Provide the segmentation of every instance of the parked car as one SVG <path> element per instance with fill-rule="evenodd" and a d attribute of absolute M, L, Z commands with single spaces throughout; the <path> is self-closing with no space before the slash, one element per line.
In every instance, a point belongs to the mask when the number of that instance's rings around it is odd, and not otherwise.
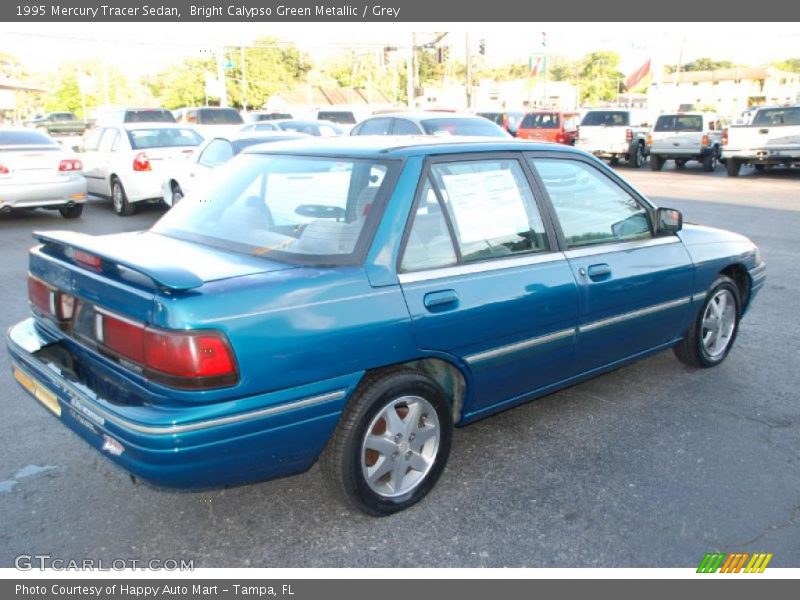
<path fill-rule="evenodd" d="M 251 123 L 243 126 L 239 131 L 246 132 L 264 131 L 283 132 L 294 132 L 317 137 L 333 137 L 345 134 L 345 129 L 337 124 L 328 121 L 296 120 L 276 120 Z"/>
<path fill-rule="evenodd" d="M 650 166 L 652 170 L 660 171 L 667 160 L 674 160 L 677 168 L 682 168 L 688 161 L 696 161 L 701 163 L 704 171 L 711 172 L 715 170 L 721 156 L 722 131 L 727 125 L 726 121 L 718 115 L 705 113 L 674 113 L 660 115 L 647 139 L 650 157 Z"/>
<path fill-rule="evenodd" d="M 740 321 L 765 283 L 766 268 L 754 243 L 742 236 L 710 227 L 683 225 L 680 211 L 656 206 L 599 160 L 566 146 L 516 141 L 374 137 L 300 141 L 248 149 L 221 168 L 217 182 L 203 198 L 186 198 L 146 232 L 94 236 L 71 232 L 40 232 L 29 259 L 29 294 L 33 316 L 8 330 L 7 343 L 15 377 L 36 399 L 98 451 L 133 474 L 164 486 L 195 488 L 234 484 L 303 472 L 319 458 L 325 479 L 339 497 L 370 515 L 386 515 L 413 505 L 432 489 L 447 463 L 454 425 L 459 427 L 672 346 L 680 360 L 694 367 L 712 367 L 724 361 L 736 339 Z"/>
<path fill-rule="evenodd" d="M 518 138 L 539 141 L 551 142 L 569 145 L 574 145 L 578 130 L 578 126 L 581 116 L 577 113 L 545 110 L 526 113 L 522 119 L 516 134 Z"/>
<path fill-rule="evenodd" d="M 165 204 L 171 207 L 178 203 L 186 195 L 195 190 L 206 190 L 209 185 L 208 176 L 216 169 L 247 148 L 254 145 L 305 138 L 306 135 L 287 132 L 254 132 L 250 131 L 229 137 L 217 137 L 207 140 L 185 161 L 173 161 L 163 170 L 162 197 Z"/>
<path fill-rule="evenodd" d="M 752 119 L 750 125 L 729 126 L 723 133 L 722 142 L 728 176 L 738 176 L 742 165 L 752 165 L 759 171 L 775 166 L 800 166 L 800 104 L 791 106 L 763 107 L 758 109 Z"/>
<path fill-rule="evenodd" d="M 161 202 L 162 196 L 163 169 L 170 161 L 191 155 L 204 139 L 192 128 L 170 123 L 139 123 L 97 128 L 84 142 L 84 171 L 90 193 L 111 198 L 115 212 L 121 216 L 128 216 L 134 213 L 138 204 L 144 202 Z"/>
<path fill-rule="evenodd" d="M 481 112 L 477 112 L 476 114 L 493 122 L 513 136 L 517 137 L 517 132 L 521 121 L 525 113 L 518 111 L 490 111 L 488 112 L 485 111 Z"/>
<path fill-rule="evenodd" d="M 210 107 L 198 107 L 196 108 L 185 108 L 173 113 L 177 123 L 193 127 L 205 138 L 212 137 L 216 135 L 234 135 L 244 123 L 242 116 L 234 108 Z"/>
<path fill-rule="evenodd" d="M 176 120 L 172 112 L 163 108 L 122 108 L 120 109 L 107 110 L 99 113 L 96 120 L 96 126 L 105 126 L 109 125 L 146 122 L 147 123 L 176 123 Z"/>
<path fill-rule="evenodd" d="M 647 154 L 646 138 L 651 124 L 644 113 L 628 109 L 614 108 L 590 110 L 584 115 L 579 127 L 575 146 L 596 156 L 609 159 L 614 165 L 622 158 L 632 167 L 638 168 L 643 165 Z"/>
<path fill-rule="evenodd" d="M 86 122 L 79 120 L 73 112 L 52 112 L 35 116 L 31 119 L 23 123 L 25 126 L 34 128 L 44 134 L 52 136 L 59 135 L 83 135 L 87 128 Z"/>
<path fill-rule="evenodd" d="M 368 108 L 360 107 L 332 106 L 330 107 L 318 108 L 312 111 L 309 117 L 312 120 L 329 121 L 345 127 L 351 127 L 364 119 L 372 115 L 372 111 Z"/>
<path fill-rule="evenodd" d="M 55 140 L 43 133 L 25 128 L 0 128 L 0 212 L 7 213 L 13 210 L 26 210 L 40 208 L 58 210 L 64 218 L 77 218 L 81 216 L 87 195 L 87 184 L 82 172 L 83 166 L 79 156 L 73 152 L 63 149 Z"/>
<path fill-rule="evenodd" d="M 283 111 L 252 111 L 241 114 L 243 121 L 248 124 L 281 119 L 293 119 L 294 117 L 291 113 Z"/>
<path fill-rule="evenodd" d="M 361 122 L 350 131 L 350 136 L 377 135 L 401 135 L 474 136 L 504 138 L 511 137 L 508 133 L 492 122 L 480 116 L 431 111 L 421 112 L 401 112 L 381 114 L 367 119 Z"/>

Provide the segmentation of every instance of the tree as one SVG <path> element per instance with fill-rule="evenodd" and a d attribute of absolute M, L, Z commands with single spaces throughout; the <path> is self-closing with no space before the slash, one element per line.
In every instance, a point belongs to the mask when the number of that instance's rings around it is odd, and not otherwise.
<path fill-rule="evenodd" d="M 682 72 L 701 71 L 708 71 L 731 68 L 735 68 L 737 65 L 731 61 L 725 60 L 717 61 L 707 57 L 702 57 L 692 61 L 681 65 L 680 69 Z M 673 73 L 677 70 L 675 66 L 667 65 L 665 69 L 667 73 Z"/>
<path fill-rule="evenodd" d="M 581 75 L 582 65 L 582 60 L 570 60 L 564 57 L 559 56 L 555 56 L 550 59 L 548 67 L 548 75 L 552 81 L 562 81 L 570 83 L 574 85 L 579 83 Z"/>
<path fill-rule="evenodd" d="M 150 83 L 152 92 L 165 108 L 172 109 L 188 106 L 205 105 L 206 95 L 205 83 L 206 79 L 206 73 L 216 73 L 216 62 L 210 58 L 189 58 L 179 65 L 173 66 L 158 74 Z"/>
<path fill-rule="evenodd" d="M 346 52 L 332 58 L 321 65 L 319 69 L 319 84 L 339 86 L 344 88 L 369 89 L 378 90 L 387 96 L 400 102 L 406 102 L 406 62 L 390 55 L 383 61 L 376 52 L 357 54 L 351 52 Z"/>
<path fill-rule="evenodd" d="M 50 83 L 43 87 L 49 88 L 41 100 L 45 111 L 74 111 L 81 119 L 89 117 L 93 109 L 107 104 L 121 106 L 136 104 L 147 104 L 150 100 L 149 94 L 143 93 L 144 87 L 132 81 L 119 69 L 96 60 L 59 63 L 57 70 L 49 79 Z"/>
<path fill-rule="evenodd" d="M 617 53 L 609 51 L 598 51 L 587 54 L 581 62 L 580 78 L 581 84 L 581 98 L 582 102 L 594 103 L 613 100 L 618 95 L 620 82 L 624 75 L 618 69 L 620 58 Z"/>
<path fill-rule="evenodd" d="M 781 70 L 791 72 L 800 73 L 800 58 L 791 58 L 785 60 L 774 63 L 775 67 Z"/>

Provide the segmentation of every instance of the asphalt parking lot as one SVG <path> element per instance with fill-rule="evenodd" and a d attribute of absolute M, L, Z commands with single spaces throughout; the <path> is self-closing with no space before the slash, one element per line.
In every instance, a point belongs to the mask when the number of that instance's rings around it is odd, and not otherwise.
<path fill-rule="evenodd" d="M 750 169 L 734 180 L 721 170 L 710 176 L 691 164 L 678 173 L 670 166 L 660 173 L 619 167 L 619 171 L 660 205 L 682 209 L 686 221 L 718 226 L 749 235 L 760 247 L 769 267 L 769 281 L 744 321 L 732 355 L 718 369 L 690 371 L 667 352 L 457 431 L 448 467 L 434 491 L 422 503 L 398 515 L 378 520 L 347 510 L 332 499 L 316 466 L 303 475 L 249 486 L 199 493 L 161 491 L 136 483 L 57 422 L 14 383 L 7 354 L 0 350 L 0 515 L 0 567 L 12 566 L 18 554 L 44 554 L 67 559 L 194 559 L 195 566 L 258 567 L 428 567 L 514 566 L 529 567 L 696 567 L 706 552 L 772 552 L 771 567 L 800 567 L 800 322 L 796 309 L 800 295 L 797 233 L 800 229 L 800 171 L 773 170 L 757 175 Z M 26 275 L 30 230 L 72 228 L 94 234 L 147 228 L 163 211 L 152 206 L 125 220 L 115 216 L 108 202 L 92 201 L 79 221 L 63 221 L 56 212 L 0 217 L 3 256 L 0 272 L 3 329 L 27 316 Z"/>

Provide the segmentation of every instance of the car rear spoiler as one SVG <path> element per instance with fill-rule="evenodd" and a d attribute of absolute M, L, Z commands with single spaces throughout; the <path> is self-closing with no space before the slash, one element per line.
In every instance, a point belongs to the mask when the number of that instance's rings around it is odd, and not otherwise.
<path fill-rule="evenodd" d="M 129 257 L 120 255 L 115 249 L 113 240 L 104 237 L 96 236 L 70 231 L 50 231 L 48 232 L 33 232 L 33 237 L 43 244 L 58 247 L 62 252 L 69 248 L 82 251 L 91 255 L 99 257 L 104 262 L 128 269 L 149 278 L 157 287 L 175 291 L 185 291 L 197 288 L 203 285 L 203 281 L 198 275 L 184 268 L 162 265 L 151 265 L 132 262 Z"/>

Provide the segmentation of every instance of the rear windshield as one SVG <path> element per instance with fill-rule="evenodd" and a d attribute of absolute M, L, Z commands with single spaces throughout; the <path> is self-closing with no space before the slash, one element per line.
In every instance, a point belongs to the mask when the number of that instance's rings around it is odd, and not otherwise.
<path fill-rule="evenodd" d="M 202 124 L 221 125 L 232 125 L 245 123 L 240 114 L 235 109 L 201 109 L 197 111 L 198 113 L 198 123 Z"/>
<path fill-rule="evenodd" d="M 152 230 L 158 233 L 239 252 L 305 264 L 353 264 L 362 255 L 381 212 L 378 205 L 387 195 L 397 167 L 395 162 L 368 159 L 308 157 L 244 152 L 218 169 L 214 182 L 207 191 L 191 193 L 156 223 Z"/>
<path fill-rule="evenodd" d="M 558 114 L 550 113 L 528 113 L 523 119 L 520 128 L 525 129 L 557 129 L 560 125 L 560 119 Z"/>
<path fill-rule="evenodd" d="M 581 123 L 582 126 L 625 126 L 629 125 L 629 113 L 622 111 L 591 111 L 585 115 Z"/>
<path fill-rule="evenodd" d="M 124 123 L 149 122 L 160 122 L 175 123 L 176 121 L 171 112 L 166 110 L 127 110 L 124 115 Z"/>
<path fill-rule="evenodd" d="M 203 140 L 201 136 L 193 130 L 188 128 L 149 128 L 147 129 L 136 129 L 127 131 L 131 146 L 134 149 L 162 148 L 167 147 L 190 147 L 199 145 Z"/>
<path fill-rule="evenodd" d="M 324 120 L 334 122 L 334 123 L 350 125 L 357 123 L 353 113 L 348 111 L 319 111 L 316 117 L 320 120 Z"/>
<path fill-rule="evenodd" d="M 701 132 L 703 129 L 703 119 L 701 115 L 663 115 L 658 117 L 654 129 L 657 132 Z"/>
<path fill-rule="evenodd" d="M 21 145 L 30 146 L 53 146 L 55 149 L 60 147 L 56 141 L 44 134 L 34 130 L 28 131 L 0 131 L 0 146 L 17 146 Z"/>
<path fill-rule="evenodd" d="M 471 136 L 496 137 L 508 138 L 508 134 L 502 129 L 490 121 L 484 118 L 451 118 L 441 118 L 425 119 L 420 122 L 426 133 L 432 135 L 448 135 Z"/>
<path fill-rule="evenodd" d="M 57 120 L 65 120 L 67 121 L 76 120 L 75 114 L 71 113 L 53 113 L 51 116 L 52 119 Z"/>
<path fill-rule="evenodd" d="M 758 111 L 751 124 L 761 126 L 766 125 L 770 126 L 791 125 L 800 125 L 800 107 L 784 107 L 786 108 L 763 109 Z"/>
<path fill-rule="evenodd" d="M 283 119 L 290 119 L 294 117 L 288 113 L 270 113 L 266 114 L 257 114 L 255 121 L 265 121 Z"/>

